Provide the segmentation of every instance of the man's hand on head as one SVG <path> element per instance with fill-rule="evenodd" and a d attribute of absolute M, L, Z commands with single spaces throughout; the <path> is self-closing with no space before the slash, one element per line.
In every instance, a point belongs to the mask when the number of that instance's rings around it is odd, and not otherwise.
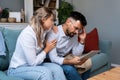
<path fill-rule="evenodd" d="M 82 44 L 86 43 L 85 42 L 86 36 L 87 35 L 86 32 L 85 28 L 83 28 L 81 33 L 78 33 L 78 36 L 80 40 L 78 41 Z"/>

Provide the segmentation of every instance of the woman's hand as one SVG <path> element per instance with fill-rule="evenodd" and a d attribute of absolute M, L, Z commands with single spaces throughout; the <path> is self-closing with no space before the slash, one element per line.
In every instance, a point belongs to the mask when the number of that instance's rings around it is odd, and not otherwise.
<path fill-rule="evenodd" d="M 46 46 L 44 50 L 47 54 L 50 50 L 51 50 L 56 46 L 57 40 L 55 39 L 50 42 L 46 42 Z"/>

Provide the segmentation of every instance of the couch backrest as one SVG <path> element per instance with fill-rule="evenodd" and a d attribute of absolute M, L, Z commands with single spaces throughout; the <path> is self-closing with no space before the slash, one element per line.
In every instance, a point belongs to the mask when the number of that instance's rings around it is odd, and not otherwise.
<path fill-rule="evenodd" d="M 15 49 L 17 39 L 19 35 L 22 30 L 23 29 L 15 30 L 6 28 L 0 27 L 0 31 L 2 32 L 4 39 L 4 40 L 6 47 L 6 56 L 0 56 L 0 70 L 6 70 L 4 69 L 8 68 L 9 64 L 10 61 L 12 56 Z M 4 65 L 3 66 L 3 64 L 4 64 Z"/>
<path fill-rule="evenodd" d="M 8 67 L 9 63 L 7 49 L 6 51 L 6 56 L 0 56 L 0 70 L 6 70 Z M 3 32 L 4 28 L 2 27 L 0 27 L 0 31 L 2 32 L 3 35 Z"/>
<path fill-rule="evenodd" d="M 17 39 L 21 31 L 21 29 L 19 30 L 14 30 L 6 28 L 5 28 L 3 32 L 5 41 L 9 54 L 9 62 L 11 58 L 15 49 Z"/>

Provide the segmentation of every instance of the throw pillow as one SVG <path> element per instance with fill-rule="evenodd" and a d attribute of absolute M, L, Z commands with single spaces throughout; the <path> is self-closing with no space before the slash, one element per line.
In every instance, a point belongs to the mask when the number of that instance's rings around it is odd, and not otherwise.
<path fill-rule="evenodd" d="M 16 30 L 5 28 L 3 33 L 5 38 L 5 42 L 9 53 L 9 61 L 10 61 L 12 56 L 15 49 L 17 39 L 22 29 L 18 30 Z"/>
<path fill-rule="evenodd" d="M 85 41 L 85 45 L 84 52 L 87 53 L 92 50 L 99 50 L 99 38 L 97 28 L 94 28 L 91 32 L 87 33 L 86 40 Z"/>

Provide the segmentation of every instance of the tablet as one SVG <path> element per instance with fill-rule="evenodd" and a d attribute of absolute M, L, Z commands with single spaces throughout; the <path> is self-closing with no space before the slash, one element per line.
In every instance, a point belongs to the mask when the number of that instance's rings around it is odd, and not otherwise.
<path fill-rule="evenodd" d="M 100 50 L 93 50 L 89 52 L 81 56 L 80 55 L 80 59 L 85 59 L 83 58 L 87 59 L 91 57 L 100 52 Z"/>

